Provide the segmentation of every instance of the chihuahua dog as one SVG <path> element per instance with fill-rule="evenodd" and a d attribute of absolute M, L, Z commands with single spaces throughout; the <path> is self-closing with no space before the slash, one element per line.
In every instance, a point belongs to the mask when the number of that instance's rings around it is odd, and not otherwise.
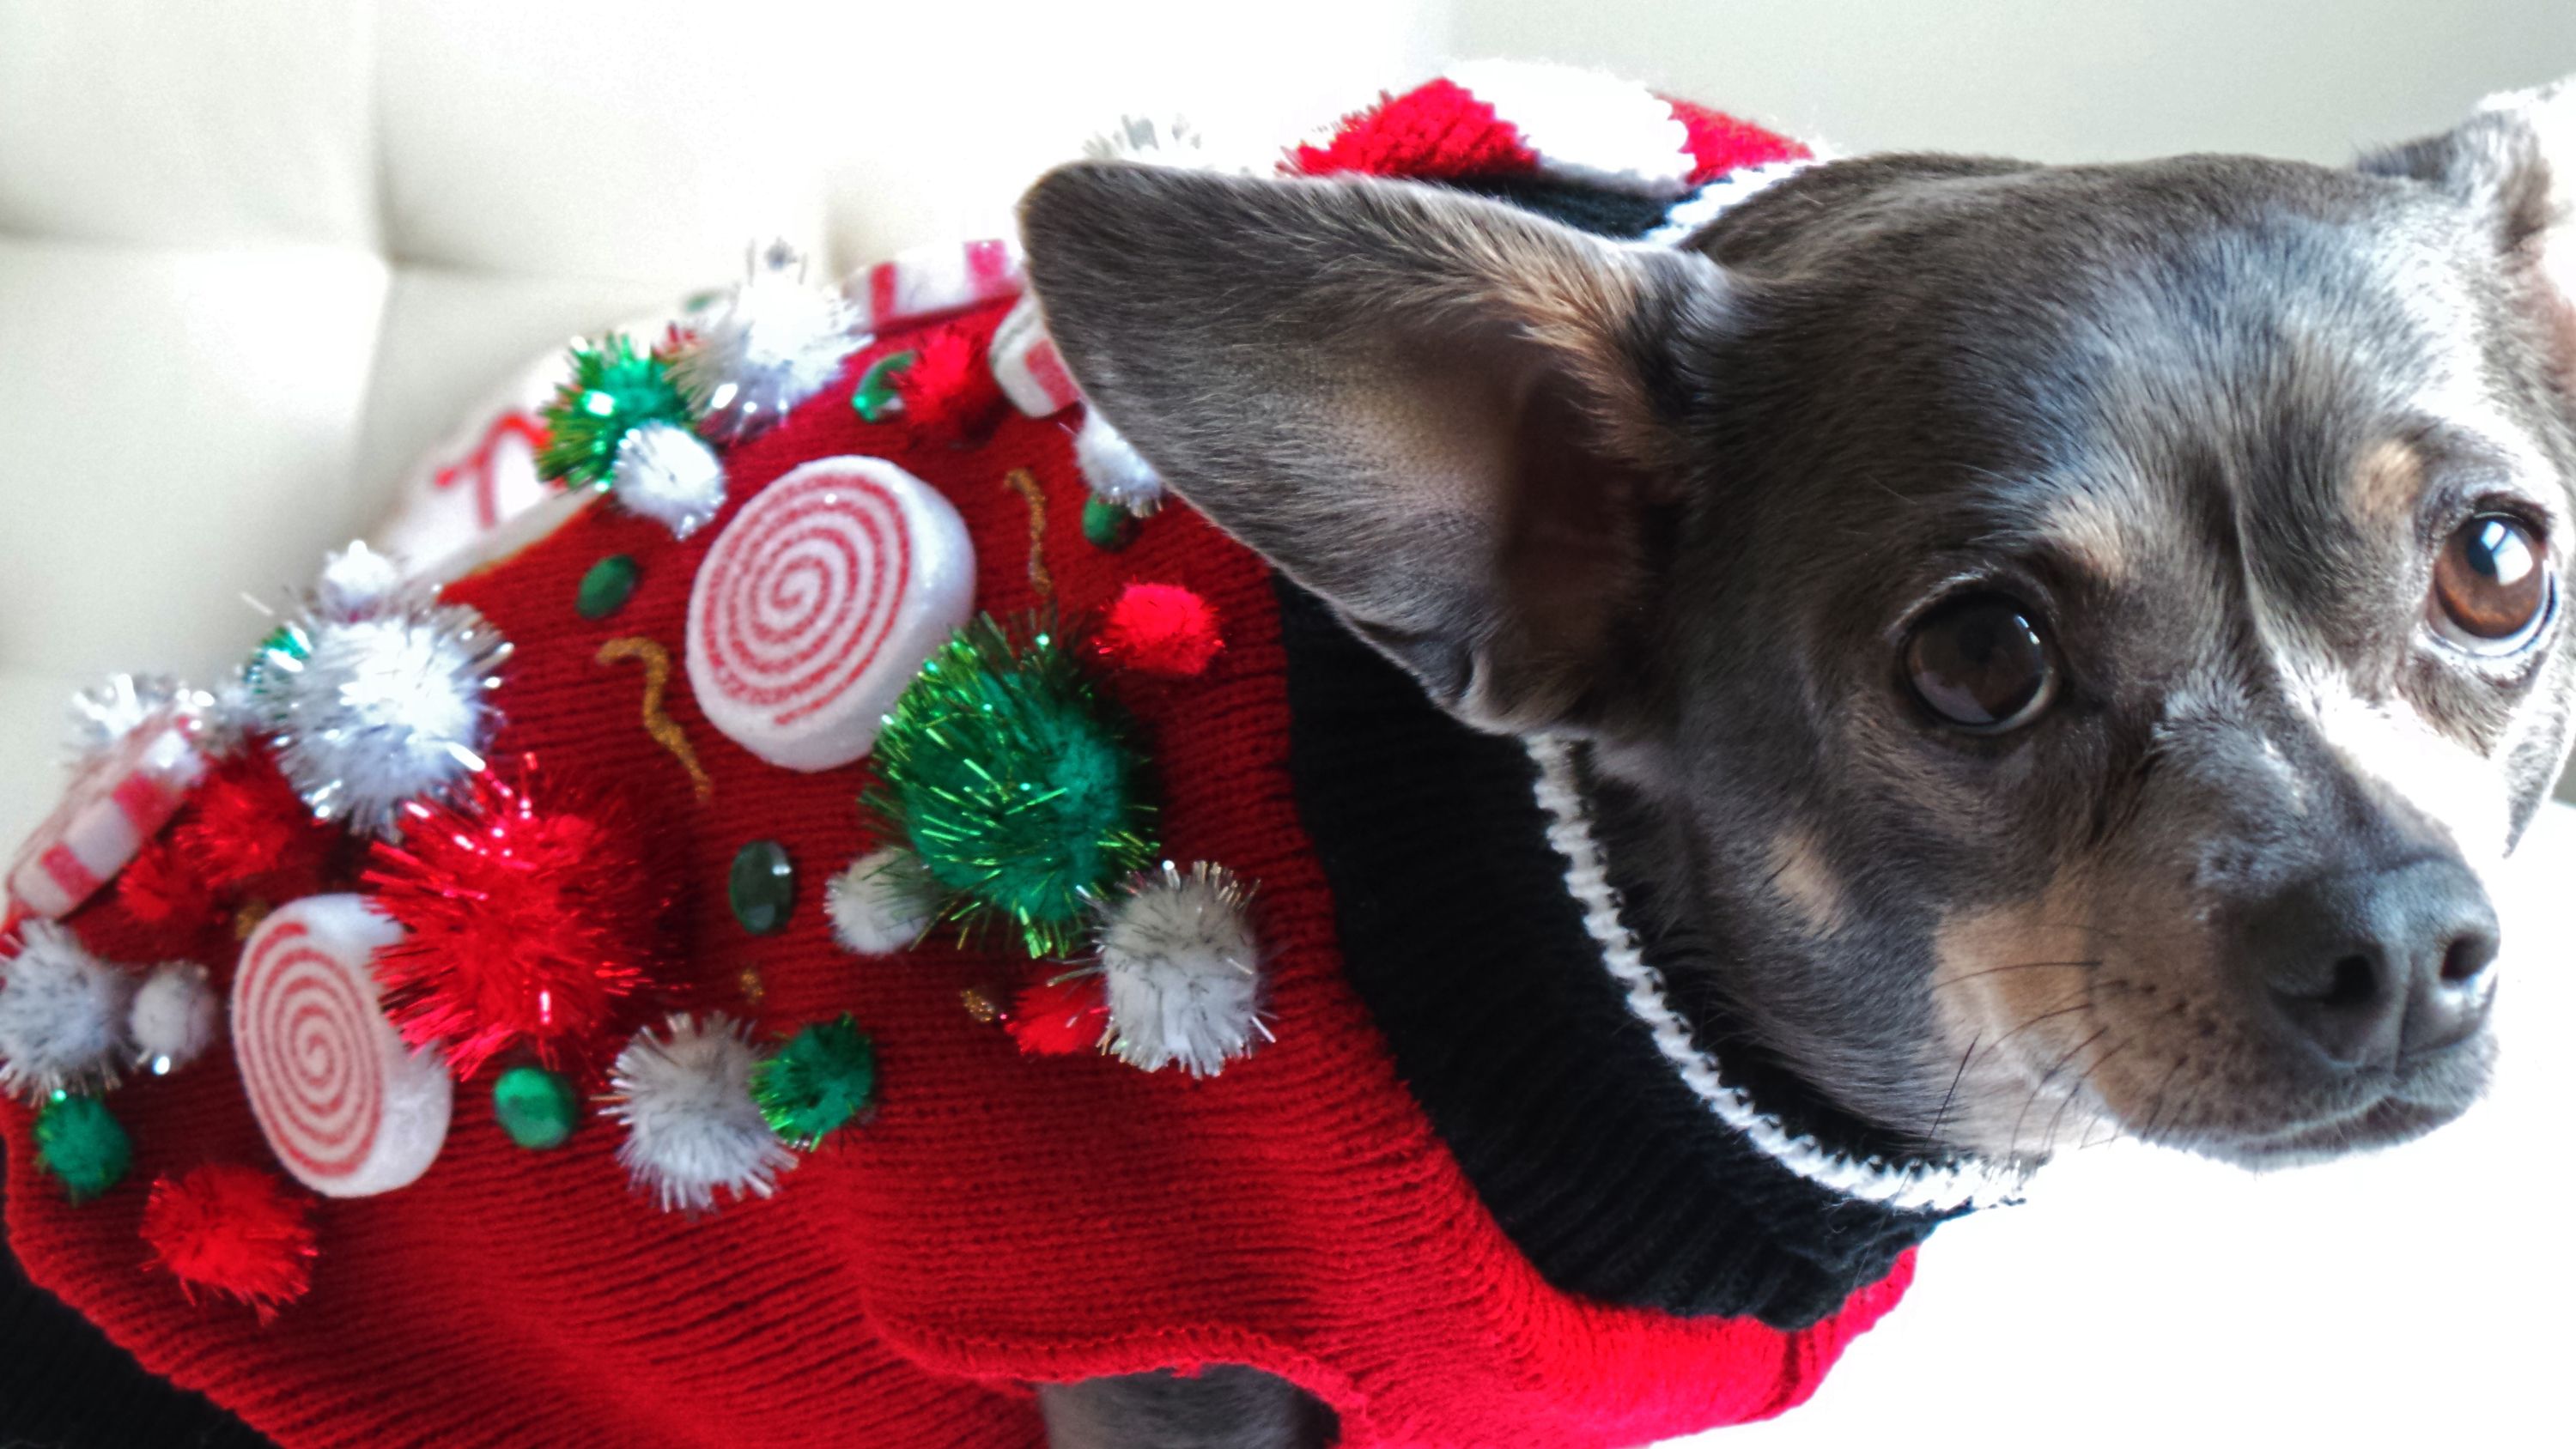
<path fill-rule="evenodd" d="M 1309 590 L 1447 710 L 1479 731 L 1576 739 L 1628 818 L 1611 850 L 1646 939 L 1700 943 L 1672 962 L 1785 1072 L 1841 1111 L 1925 1150 L 2021 1161 L 2096 1126 L 2259 1168 L 2398 1143 L 2453 1119 L 2482 1091 L 2502 944 L 2485 882 L 2548 792 L 2567 752 L 2571 670 L 2561 585 L 2576 516 L 2576 83 L 2497 101 L 2457 130 L 2340 169 L 2224 156 L 2081 168 L 1910 154 L 1821 164 L 1757 194 L 1678 246 L 1614 241 L 1463 191 L 1385 180 L 1257 180 L 1097 162 L 1055 170 L 1022 203 L 1029 267 L 1055 339 L 1089 399 L 1191 503 Z M 1330 1415 L 1280 1379 L 1221 1371 L 1076 1383 L 1042 1395 L 1058 1449 L 1277 1449 L 1330 1442 Z"/>

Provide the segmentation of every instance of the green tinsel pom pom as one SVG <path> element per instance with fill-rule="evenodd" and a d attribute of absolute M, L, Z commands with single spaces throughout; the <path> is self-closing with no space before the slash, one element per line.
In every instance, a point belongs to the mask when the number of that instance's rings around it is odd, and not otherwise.
<path fill-rule="evenodd" d="M 965 626 L 931 658 L 888 716 L 874 748 L 881 784 L 865 798 L 893 833 L 907 839 L 943 897 L 941 914 L 968 934 L 996 922 L 1016 932 L 1032 957 L 1063 956 L 1078 946 L 1088 924 L 1090 899 L 1152 860 L 1151 807 L 1141 799 L 1142 759 L 1132 745 L 1123 715 L 1098 695 L 1073 650 L 1049 629 L 1034 627 L 1028 645 L 1018 649 L 988 615 Z"/>
<path fill-rule="evenodd" d="M 808 1025 L 753 1069 L 749 1081 L 750 1093 L 778 1138 L 802 1150 L 812 1150 L 823 1138 L 853 1120 L 872 1103 L 876 1078 L 875 1050 L 871 1039 L 846 1012 L 836 1019 Z"/>
<path fill-rule="evenodd" d="M 98 1098 L 55 1092 L 40 1112 L 34 1129 L 38 1162 L 62 1183 L 73 1203 L 85 1203 L 105 1193 L 123 1179 L 131 1164 L 132 1151 L 129 1136 Z"/>
<path fill-rule="evenodd" d="M 540 477 L 575 487 L 606 487 L 611 483 L 619 444 L 630 429 L 651 421 L 691 427 L 692 412 L 658 356 L 638 352 L 625 336 L 613 335 L 598 343 L 575 343 L 571 355 L 573 374 L 542 412 L 549 434 L 535 461 Z"/>

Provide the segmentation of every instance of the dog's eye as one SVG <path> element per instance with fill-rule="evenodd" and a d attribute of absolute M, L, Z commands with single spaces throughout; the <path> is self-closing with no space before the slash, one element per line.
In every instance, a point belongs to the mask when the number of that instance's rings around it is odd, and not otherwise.
<path fill-rule="evenodd" d="M 2546 615 L 2552 589 L 2541 547 L 2526 524 L 2508 514 L 2488 513 L 2471 518 L 2454 530 L 2445 542 L 2434 566 L 2435 625 L 2455 644 L 2481 654 L 2510 653 L 2529 641 Z"/>
<path fill-rule="evenodd" d="M 2029 722 L 2047 706 L 2055 691 L 2055 672 L 2048 644 L 2030 609 L 2001 595 L 1970 595 L 1938 605 L 1917 624 L 1905 648 L 1905 665 L 1913 691 L 1939 718 L 1958 728 L 1983 733 L 2002 732 Z"/>

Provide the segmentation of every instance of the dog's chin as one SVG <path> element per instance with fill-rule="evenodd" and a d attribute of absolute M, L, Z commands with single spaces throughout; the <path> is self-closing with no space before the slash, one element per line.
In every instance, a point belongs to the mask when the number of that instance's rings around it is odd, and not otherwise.
<path fill-rule="evenodd" d="M 2314 1164 L 2394 1146 L 2423 1136 L 2459 1118 L 2483 1096 L 2492 1072 L 2492 1041 L 2484 1037 L 2446 1052 L 2437 1059 L 2399 1070 L 2391 1079 L 2353 1099 L 2293 1119 L 2277 1127 L 2258 1131 L 2176 1134 L 2164 1143 L 2251 1170 L 2263 1171 Z"/>

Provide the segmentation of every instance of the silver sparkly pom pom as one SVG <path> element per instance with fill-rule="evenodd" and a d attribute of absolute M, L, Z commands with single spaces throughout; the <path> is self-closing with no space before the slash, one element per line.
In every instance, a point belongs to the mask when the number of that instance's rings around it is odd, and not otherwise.
<path fill-rule="evenodd" d="M 317 612 L 328 618 L 347 620 L 368 617 L 394 604 L 405 583 L 399 566 L 388 556 L 374 551 L 361 541 L 354 541 L 344 549 L 328 555 L 315 594 Z"/>
<path fill-rule="evenodd" d="M 18 953 L 0 962 L 0 1089 L 33 1103 L 56 1091 L 92 1091 L 116 1084 L 119 1064 L 131 1058 L 126 1032 L 128 1004 L 135 987 L 127 973 L 91 954 L 69 930 L 46 920 L 24 922 Z"/>
<path fill-rule="evenodd" d="M 319 819 L 345 821 L 353 830 L 388 835 L 395 827 L 397 809 L 406 801 L 445 795 L 464 777 L 484 767 L 481 754 L 496 723 L 487 698 L 512 647 L 473 609 L 401 599 L 366 618 L 334 619 L 311 615 L 280 628 L 255 661 L 248 698 L 254 726 L 271 739 L 279 767 Z"/>
<path fill-rule="evenodd" d="M 1201 861 L 1186 872 L 1166 861 L 1159 872 L 1142 875 L 1105 909 L 1097 948 L 1108 1008 L 1107 1051 L 1147 1072 L 1175 1064 L 1196 1076 L 1212 1076 L 1271 1036 L 1263 1017 L 1259 951 L 1249 920 L 1250 890 L 1221 866 Z"/>
<path fill-rule="evenodd" d="M 784 242 L 774 243 L 751 259 L 746 280 L 691 320 L 670 364 L 671 377 L 688 400 L 704 437 L 721 445 L 738 442 L 764 430 L 835 379 L 846 359 L 868 341 L 855 308 L 838 293 L 806 285 L 804 258 Z"/>
<path fill-rule="evenodd" d="M 670 1018 L 664 1036 L 640 1030 L 620 1052 L 613 1066 L 607 1111 L 626 1124 L 628 1135 L 617 1154 L 638 1187 L 650 1187 L 663 1211 L 705 1212 L 714 1206 L 718 1188 L 736 1197 L 772 1194 L 778 1173 L 795 1165 L 795 1154 L 772 1132 L 747 1085 L 758 1056 L 748 1039 L 749 1026 L 717 1013 L 700 1020 L 681 1013 Z"/>

